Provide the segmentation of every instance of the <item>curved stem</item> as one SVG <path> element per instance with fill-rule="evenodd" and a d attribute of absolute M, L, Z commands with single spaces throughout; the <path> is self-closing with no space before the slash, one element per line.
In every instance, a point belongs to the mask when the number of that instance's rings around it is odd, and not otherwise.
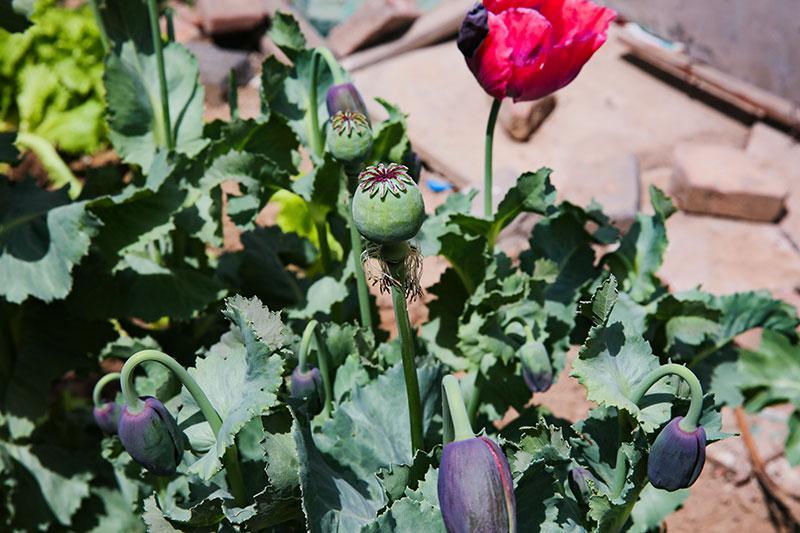
<path fill-rule="evenodd" d="M 404 377 L 406 387 L 411 438 L 412 456 L 419 450 L 424 449 L 422 411 L 419 387 L 416 369 L 414 340 L 406 305 L 405 293 L 401 287 L 393 285 L 391 291 L 393 305 L 398 334 L 401 341 L 401 349 Z M 389 264 L 391 275 L 404 287 L 406 275 L 404 261 Z"/>
<path fill-rule="evenodd" d="M 92 399 L 93 397 L 93 403 L 95 407 L 102 407 L 102 403 L 101 394 L 103 389 L 107 384 L 117 380 L 120 378 L 120 373 L 116 372 L 112 372 L 105 375 L 98 380 L 94 387 L 93 392 Z"/>
<path fill-rule="evenodd" d="M 156 54 L 157 67 L 158 71 L 160 95 L 163 119 L 163 133 L 167 146 L 170 151 L 174 150 L 175 146 L 172 130 L 170 115 L 168 92 L 164 62 L 161 36 L 159 26 L 159 21 L 156 0 L 147 0 L 150 23 L 150 27 L 153 47 Z"/>
<path fill-rule="evenodd" d="M 303 333 L 299 349 L 298 366 L 301 372 L 307 372 L 307 357 L 311 340 L 314 335 L 315 329 L 318 324 L 317 320 L 311 320 L 307 325 Z"/>
<path fill-rule="evenodd" d="M 321 332 L 319 328 L 314 328 L 313 330 L 318 350 L 318 358 L 319 370 L 322 377 L 325 396 L 323 408 L 323 412 L 327 417 L 332 413 L 332 401 L 333 395 L 330 370 L 331 357 Z"/>
<path fill-rule="evenodd" d="M 315 226 L 319 243 L 320 254 L 323 269 L 326 274 L 330 273 L 332 266 L 332 262 L 331 253 L 328 241 L 327 225 L 325 221 L 320 222 L 316 222 Z"/>
<path fill-rule="evenodd" d="M 319 63 L 321 55 L 317 48 L 312 53 L 309 93 L 309 100 L 307 113 L 309 118 L 309 143 L 312 153 L 316 157 L 322 157 L 324 144 L 321 131 L 319 125 L 318 98 L 317 91 Z"/>
<path fill-rule="evenodd" d="M 492 196 L 492 170 L 493 142 L 494 132 L 498 114 L 502 100 L 500 99 L 494 99 L 492 105 L 487 123 L 485 143 L 485 159 L 484 192 L 484 217 L 488 219 L 493 219 Z"/>
<path fill-rule="evenodd" d="M 175 374 L 194 399 L 210 426 L 215 436 L 219 433 L 222 423 L 222 419 L 212 405 L 203 390 L 185 368 L 179 364 L 176 360 L 164 353 L 156 350 L 142 350 L 130 357 L 123 366 L 120 378 L 122 392 L 128 412 L 135 414 L 142 411 L 144 404 L 136 394 L 134 386 L 134 371 L 136 367 L 145 362 L 154 361 L 164 365 Z M 238 451 L 235 442 L 226 451 L 223 457 L 228 482 L 232 493 L 238 505 L 243 507 L 246 503 L 246 493 L 238 459 Z"/>
<path fill-rule="evenodd" d="M 703 399 L 703 393 L 701 384 L 693 372 L 684 366 L 672 363 L 660 366 L 649 373 L 636 388 L 631 395 L 631 399 L 634 403 L 638 404 L 646 392 L 657 382 L 664 377 L 670 374 L 679 376 L 689 385 L 691 398 L 689 410 L 679 425 L 681 429 L 687 432 L 691 432 L 696 429 L 702 409 Z"/>
<path fill-rule="evenodd" d="M 344 83 L 346 81 L 342 73 L 342 70 L 332 53 L 329 49 L 323 47 L 315 49 L 317 52 L 326 63 L 328 68 L 332 75 L 333 83 L 337 85 Z"/>
<path fill-rule="evenodd" d="M 443 444 L 445 445 L 450 442 L 466 440 L 474 437 L 465 406 L 458 381 L 453 375 L 447 375 L 442 379 L 443 401 L 442 415 L 444 420 L 443 435 L 444 433 Z"/>

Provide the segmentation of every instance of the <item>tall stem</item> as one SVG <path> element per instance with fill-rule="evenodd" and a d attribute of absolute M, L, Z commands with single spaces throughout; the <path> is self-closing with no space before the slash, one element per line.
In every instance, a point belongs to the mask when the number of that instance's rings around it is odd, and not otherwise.
<path fill-rule="evenodd" d="M 333 395 L 330 370 L 331 357 L 321 332 L 319 328 L 314 328 L 314 335 L 316 340 L 318 352 L 318 358 L 319 370 L 322 377 L 325 396 L 323 408 L 323 412 L 328 417 L 332 411 L 332 401 Z"/>
<path fill-rule="evenodd" d="M 317 92 L 319 64 L 321 56 L 319 51 L 316 48 L 312 53 L 309 93 L 309 100 L 307 113 L 309 118 L 309 143 L 312 153 L 316 157 L 322 157 L 324 143 L 321 130 L 319 126 L 318 99 Z"/>
<path fill-rule="evenodd" d="M 105 375 L 98 380 L 94 387 L 93 392 L 93 403 L 95 407 L 102 407 L 102 401 L 101 394 L 103 389 L 107 384 L 117 380 L 120 378 L 120 373 L 116 372 L 112 372 Z"/>
<path fill-rule="evenodd" d="M 318 237 L 320 253 L 323 269 L 326 274 L 331 272 L 332 264 L 331 253 L 328 241 L 327 226 L 325 220 L 315 223 L 316 232 Z"/>
<path fill-rule="evenodd" d="M 147 0 L 150 22 L 151 35 L 154 50 L 156 55 L 162 112 L 164 138 L 170 151 L 174 150 L 175 146 L 172 130 L 170 115 L 167 83 L 164 62 L 161 36 L 159 26 L 159 21 L 156 0 Z"/>
<path fill-rule="evenodd" d="M 167 40 L 169 42 L 175 42 L 174 17 L 174 10 L 171 8 L 166 8 L 164 15 L 166 20 Z"/>
<path fill-rule="evenodd" d="M 346 215 L 350 234 L 352 259 L 354 272 L 356 280 L 360 315 L 362 327 L 372 331 L 373 325 L 371 311 L 369 303 L 369 291 L 361 258 L 363 251 L 361 236 L 356 227 L 352 219 L 352 215 L 350 204 L 352 198 L 348 191 L 345 197 L 348 204 L 345 207 L 344 211 Z M 343 172 L 345 190 L 347 190 L 348 175 Z"/>
<path fill-rule="evenodd" d="M 229 74 L 229 83 L 228 100 L 231 120 L 235 120 L 239 118 L 238 99 L 238 89 L 235 69 L 231 68 Z"/>
<path fill-rule="evenodd" d="M 456 441 L 466 440 L 474 437 L 467 413 L 460 387 L 457 379 L 451 375 L 446 375 L 442 381 L 442 388 L 443 392 L 442 399 L 443 403 L 442 414 L 444 420 L 443 427 L 443 445 Z"/>
<path fill-rule="evenodd" d="M 390 265 L 390 270 L 393 277 L 400 282 L 400 287 L 393 285 L 391 291 L 393 305 L 396 323 L 401 343 L 401 350 L 409 413 L 409 417 L 412 451 L 412 456 L 419 450 L 423 449 L 423 434 L 422 411 L 415 359 L 415 348 L 413 335 L 407 310 L 405 293 L 402 287 L 405 283 L 406 274 L 403 260 Z"/>
<path fill-rule="evenodd" d="M 485 142 L 485 157 L 484 190 L 484 216 L 488 219 L 493 219 L 492 196 L 492 183 L 493 177 L 492 170 L 493 148 L 493 138 L 498 114 L 502 100 L 500 99 L 495 99 L 492 104 L 487 124 Z"/>
<path fill-rule="evenodd" d="M 222 419 L 212 405 L 203 390 L 190 374 L 176 360 L 164 353 L 156 350 L 142 350 L 130 357 L 123 366 L 120 378 L 122 393 L 126 403 L 126 409 L 133 414 L 141 412 L 144 407 L 144 403 L 136 394 L 134 386 L 134 371 L 136 367 L 145 362 L 154 361 L 164 365 L 175 374 L 194 399 L 211 428 L 216 438 L 222 425 Z M 237 504 L 243 507 L 246 503 L 246 493 L 238 459 L 238 451 L 235 442 L 226 451 L 223 457 L 223 461 L 229 486 Z"/>

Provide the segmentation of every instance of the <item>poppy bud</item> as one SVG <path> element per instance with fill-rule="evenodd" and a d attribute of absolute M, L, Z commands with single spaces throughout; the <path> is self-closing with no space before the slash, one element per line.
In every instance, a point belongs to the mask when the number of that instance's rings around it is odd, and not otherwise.
<path fill-rule="evenodd" d="M 98 427 L 105 433 L 111 435 L 116 434 L 120 412 L 120 406 L 115 402 L 109 402 L 99 406 L 95 406 L 93 409 L 93 417 Z"/>
<path fill-rule="evenodd" d="M 149 471 L 157 475 L 168 476 L 174 474 L 182 457 L 184 445 L 183 435 L 173 417 L 160 401 L 152 397 L 143 397 L 143 409 L 137 413 L 131 413 L 128 406 L 123 407 L 118 424 L 118 433 L 121 443 L 132 458 Z"/>
<path fill-rule="evenodd" d="M 523 378 L 531 392 L 544 392 L 548 390 L 552 384 L 553 380 L 553 369 L 545 346 L 540 342 L 528 342 L 520 348 L 520 355 Z"/>
<path fill-rule="evenodd" d="M 448 443 L 443 450 L 438 481 L 438 496 L 443 519 L 448 533 L 469 533 L 473 532 L 494 533 L 507 533 L 516 531 L 516 513 L 515 498 L 510 470 L 506 457 L 497 444 L 485 437 L 475 437 Z"/>
<path fill-rule="evenodd" d="M 354 224 L 360 233 L 371 242 L 382 245 L 399 243 L 412 238 L 417 234 L 424 220 L 424 205 L 422 195 L 417 186 L 408 174 L 408 170 L 405 166 L 393 163 L 386 165 L 381 163 L 367 168 L 359 175 L 358 184 L 352 203 L 352 212 Z"/>
<path fill-rule="evenodd" d="M 679 425 L 683 417 L 677 417 L 668 423 L 657 437 L 650 450 L 648 461 L 648 477 L 654 487 L 670 491 L 687 488 L 695 482 L 703 468 L 705 460 L 706 434 L 703 426 L 698 426 L 694 431 L 686 432 Z"/>
<path fill-rule="evenodd" d="M 292 372 L 290 385 L 291 389 L 291 398 L 298 400 L 307 400 L 310 413 L 318 413 L 322 405 L 320 400 L 324 397 L 323 381 L 320 373 L 317 368 L 311 368 L 303 373 L 298 365 Z"/>
<path fill-rule="evenodd" d="M 369 154 L 372 147 L 372 131 L 366 117 L 362 113 L 350 111 L 340 111 L 331 116 L 326 138 L 328 148 L 333 156 L 338 160 L 345 163 L 358 163 L 364 160 Z"/>
<path fill-rule="evenodd" d="M 363 99 L 359 92 L 352 83 L 344 83 L 331 86 L 328 90 L 326 96 L 326 101 L 328 112 L 331 117 L 340 111 L 355 112 L 364 115 L 369 123 L 369 119 L 366 107 Z"/>
<path fill-rule="evenodd" d="M 590 497 L 592 493 L 589 481 L 597 483 L 596 479 L 589 470 L 583 467 L 575 467 L 569 473 L 568 484 L 573 495 L 580 505 L 584 506 L 588 506 Z"/>

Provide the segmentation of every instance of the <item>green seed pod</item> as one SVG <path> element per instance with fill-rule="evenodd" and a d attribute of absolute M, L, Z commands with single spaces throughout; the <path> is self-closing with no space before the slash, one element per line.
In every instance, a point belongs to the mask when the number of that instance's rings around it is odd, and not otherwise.
<path fill-rule="evenodd" d="M 370 153 L 373 139 L 372 131 L 366 116 L 360 113 L 351 111 L 340 111 L 331 116 L 327 131 L 326 142 L 329 150 L 336 159 L 344 163 L 358 163 L 364 160 Z"/>
<path fill-rule="evenodd" d="M 365 169 L 359 176 L 358 185 L 352 201 L 352 210 L 353 220 L 359 232 L 367 239 L 375 244 L 384 245 L 398 244 L 414 237 L 418 232 L 424 220 L 424 205 L 421 192 L 409 175 L 406 166 L 393 163 L 386 165 L 381 163 Z"/>

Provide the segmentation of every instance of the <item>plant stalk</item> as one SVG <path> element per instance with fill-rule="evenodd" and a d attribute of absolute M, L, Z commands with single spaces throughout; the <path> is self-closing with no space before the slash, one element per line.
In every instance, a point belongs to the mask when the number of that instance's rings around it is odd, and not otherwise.
<path fill-rule="evenodd" d="M 319 124 L 318 101 L 318 93 L 317 89 L 318 81 L 319 62 L 321 58 L 319 50 L 315 49 L 312 53 L 308 110 L 307 111 L 309 119 L 309 143 L 312 153 L 315 157 L 322 158 L 323 152 L 324 142 Z"/>
<path fill-rule="evenodd" d="M 101 42 L 105 53 L 108 53 L 110 50 L 110 43 L 106 29 L 101 17 L 98 5 L 96 0 L 89 0 L 89 4 L 94 16 L 100 35 Z"/>
<path fill-rule="evenodd" d="M 325 396 L 323 408 L 323 412 L 326 416 L 330 416 L 332 409 L 332 403 L 333 395 L 331 379 L 331 367 L 330 369 L 331 359 L 330 354 L 319 327 L 315 327 L 313 330 L 316 341 L 318 352 L 318 358 L 319 370 L 322 377 Z"/>
<path fill-rule="evenodd" d="M 334 84 L 338 85 L 343 83 L 346 81 L 342 73 L 342 71 L 331 51 L 327 48 L 322 47 L 316 49 L 316 51 L 326 63 L 330 72 L 331 72 Z"/>
<path fill-rule="evenodd" d="M 348 191 L 345 197 L 347 204 L 344 209 L 347 219 L 350 235 L 353 266 L 356 281 L 360 315 L 362 326 L 370 331 L 373 331 L 373 327 L 371 311 L 369 303 L 369 291 L 362 262 L 362 252 L 363 254 L 362 238 L 353 221 L 350 205 L 352 198 Z M 349 190 L 347 186 L 349 178 L 348 174 L 343 172 L 345 190 Z"/>
<path fill-rule="evenodd" d="M 175 147 L 170 116 L 169 99 L 163 53 L 162 41 L 159 26 L 159 21 L 156 0 L 147 0 L 149 15 L 152 40 L 154 50 L 156 54 L 163 123 L 163 134 L 169 151 L 173 151 Z"/>
<path fill-rule="evenodd" d="M 229 74 L 229 82 L 228 101 L 231 121 L 239 118 L 238 99 L 238 89 L 235 69 L 231 68 Z"/>
<path fill-rule="evenodd" d="M 121 374 L 118 372 L 113 372 L 105 375 L 98 380 L 93 389 L 93 405 L 96 407 L 102 407 L 102 401 L 101 394 L 104 387 L 108 384 L 119 379 Z"/>
<path fill-rule="evenodd" d="M 299 349 L 298 366 L 301 372 L 307 372 L 307 357 L 311 340 L 314 336 L 314 331 L 318 324 L 317 320 L 311 320 L 307 325 L 303 333 Z"/>
<path fill-rule="evenodd" d="M 406 275 L 404 262 L 400 261 L 389 265 L 392 276 L 400 282 L 400 286 L 393 285 L 391 291 L 393 305 L 398 334 L 401 340 L 401 350 L 409 413 L 409 420 L 411 437 L 412 457 L 424 447 L 422 411 L 418 379 L 416 369 L 414 340 L 407 310 L 404 288 Z"/>
<path fill-rule="evenodd" d="M 443 446 L 451 442 L 465 440 L 475 437 L 469 420 L 458 380 L 453 375 L 446 375 L 442 381 L 442 415 L 444 420 L 443 427 Z"/>
<path fill-rule="evenodd" d="M 492 168 L 493 150 L 493 138 L 498 114 L 502 101 L 501 99 L 495 99 L 492 104 L 486 128 L 485 147 L 484 199 L 484 217 L 491 220 L 493 217 L 492 196 L 493 172 Z"/>
<path fill-rule="evenodd" d="M 332 266 L 332 257 L 328 241 L 327 226 L 326 222 L 324 220 L 320 222 L 315 222 L 315 226 L 318 238 L 319 244 L 320 255 L 324 272 L 327 274 L 331 272 Z"/>
<path fill-rule="evenodd" d="M 123 366 L 120 378 L 122 393 L 126 403 L 126 409 L 133 414 L 140 413 L 145 405 L 136 394 L 134 386 L 134 371 L 136 367 L 145 362 L 154 361 L 164 365 L 176 375 L 183 385 L 192 396 L 209 424 L 215 436 L 219 433 L 222 423 L 221 418 L 200 386 L 182 365 L 171 357 L 157 350 L 142 350 L 130 357 Z M 235 442 L 226 451 L 223 457 L 227 480 L 237 505 L 243 508 L 246 504 L 246 493 L 238 458 L 238 451 Z"/>
<path fill-rule="evenodd" d="M 175 42 L 174 20 L 174 10 L 171 8 L 166 8 L 164 14 L 166 20 L 167 40 L 169 42 Z"/>

